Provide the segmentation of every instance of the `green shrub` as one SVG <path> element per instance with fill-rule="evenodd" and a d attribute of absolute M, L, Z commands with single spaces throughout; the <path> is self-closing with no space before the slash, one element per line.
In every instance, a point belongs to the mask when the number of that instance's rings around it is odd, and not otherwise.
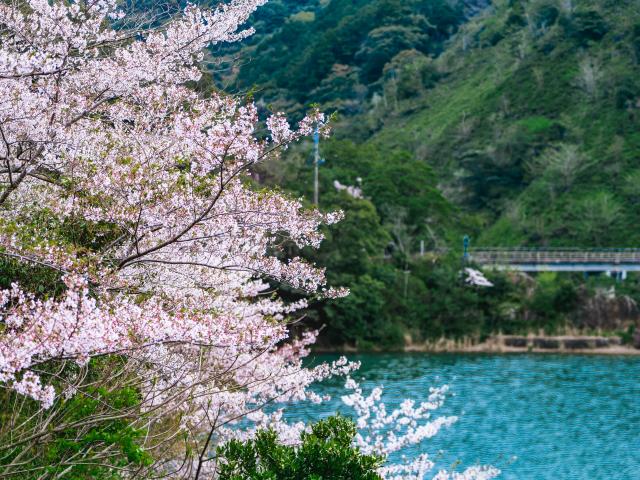
<path fill-rule="evenodd" d="M 608 33 L 609 29 L 606 21 L 598 11 L 594 10 L 583 10 L 575 13 L 569 18 L 565 17 L 562 23 L 565 30 L 569 36 L 575 39 L 580 43 L 583 44 L 589 41 L 598 41 Z"/>
<path fill-rule="evenodd" d="M 12 448 L 4 448 L 14 437 L 15 433 L 8 427 L 10 423 L 19 424 L 22 433 L 36 421 L 40 405 L 31 400 L 18 402 L 14 393 L 6 391 L 0 395 L 0 411 L 6 411 L 6 418 L 0 417 L 0 466 L 6 466 L 5 473 L 10 473 L 14 467 L 7 467 L 16 459 L 21 458 L 20 467 L 24 471 L 19 478 L 26 480 L 45 478 L 63 478 L 71 480 L 119 480 L 123 477 L 118 472 L 118 467 L 149 466 L 153 460 L 150 454 L 143 447 L 148 431 L 132 427 L 132 419 L 139 415 L 140 394 L 136 389 L 129 387 L 115 388 L 90 386 L 82 389 L 68 400 L 61 396 L 50 410 L 55 413 L 56 424 L 46 432 L 38 432 L 34 441 L 20 443 Z M 116 369 L 120 361 L 116 356 L 90 360 L 86 381 L 93 382 L 100 373 Z M 111 455 L 99 459 L 94 457 L 95 453 L 109 449 Z M 61 373 L 61 365 L 53 365 L 56 375 Z M 16 412 L 9 409 L 18 405 L 22 407 Z M 66 365 L 67 369 L 76 367 Z"/>
<path fill-rule="evenodd" d="M 533 296 L 527 303 L 526 308 L 533 317 L 531 324 L 532 327 L 543 328 L 549 333 L 556 331 L 564 323 L 567 314 L 575 308 L 578 298 L 577 290 L 568 278 L 564 277 L 559 277 L 557 273 L 545 272 L 538 275 L 537 280 L 537 287 Z"/>
<path fill-rule="evenodd" d="M 531 135 L 544 137 L 546 140 L 553 141 L 561 139 L 564 135 L 566 130 L 562 124 L 549 118 L 541 116 L 532 116 L 518 121 L 518 124 L 524 128 Z"/>
<path fill-rule="evenodd" d="M 554 25 L 559 17 L 560 13 L 557 7 L 552 4 L 542 4 L 535 10 L 534 17 L 535 25 L 537 28 L 548 27 Z"/>
<path fill-rule="evenodd" d="M 386 84 L 391 84 L 396 88 L 396 92 L 398 99 L 405 99 L 417 96 L 426 90 L 433 87 L 440 77 L 440 75 L 431 59 L 417 50 L 405 50 L 396 55 L 392 60 L 385 65 L 384 70 L 384 79 Z"/>
<path fill-rule="evenodd" d="M 377 471 L 384 459 L 378 456 L 362 454 L 358 448 L 352 445 L 356 432 L 355 423 L 340 417 L 332 417 L 312 425 L 310 433 L 302 433 L 301 445 L 297 446 L 284 445 L 280 443 L 275 432 L 270 430 L 258 432 L 256 439 L 243 442 L 233 440 L 217 450 L 219 474 L 219 480 L 382 480 Z"/>
<path fill-rule="evenodd" d="M 636 63 L 640 63 L 640 24 L 634 26 L 631 32 L 631 44 L 633 51 L 635 55 Z"/>
<path fill-rule="evenodd" d="M 515 13 L 512 13 L 508 16 L 506 21 L 506 25 L 510 27 L 522 27 L 527 25 L 527 22 L 525 17 L 524 16 L 514 12 Z"/>

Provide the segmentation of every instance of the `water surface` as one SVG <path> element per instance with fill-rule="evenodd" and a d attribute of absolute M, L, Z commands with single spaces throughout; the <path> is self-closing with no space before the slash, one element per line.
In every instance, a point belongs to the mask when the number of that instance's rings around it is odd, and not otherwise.
<path fill-rule="evenodd" d="M 442 414 L 460 416 L 459 421 L 409 453 L 427 452 L 436 456 L 438 467 L 449 468 L 458 461 L 467 466 L 479 463 L 496 465 L 503 470 L 502 480 L 640 480 L 640 357 L 534 355 L 468 355 L 386 354 L 382 355 L 354 355 L 349 358 L 363 362 L 357 377 L 364 379 L 363 386 L 384 385 L 386 404 L 398 404 L 403 398 L 426 399 L 430 386 L 449 385 L 452 395 L 441 410 Z M 326 417 L 337 409 L 346 414 L 353 413 L 339 401 L 342 382 L 324 382 L 317 391 L 332 394 L 332 401 L 321 406 L 295 405 L 287 411 L 290 418 L 312 420 Z M 333 356 L 315 356 L 316 361 L 331 360 Z"/>

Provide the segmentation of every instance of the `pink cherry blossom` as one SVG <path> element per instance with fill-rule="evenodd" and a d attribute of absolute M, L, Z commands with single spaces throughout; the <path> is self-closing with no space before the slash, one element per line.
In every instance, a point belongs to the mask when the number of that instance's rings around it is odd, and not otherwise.
<path fill-rule="evenodd" d="M 330 133 L 326 117 L 315 109 L 293 129 L 280 112 L 262 120 L 255 105 L 216 91 L 205 98 L 186 86 L 200 79 L 205 49 L 215 43 L 240 41 L 253 31 L 241 27 L 264 0 L 232 0 L 210 9 L 190 5 L 157 28 L 123 15 L 116 0 L 78 1 L 27 0 L 0 4 L 0 256 L 56 273 L 66 288 L 58 296 L 44 297 L 15 283 L 0 294 L 0 387 L 40 403 L 42 418 L 82 390 L 89 361 L 105 356 L 116 356 L 141 397 L 135 428 L 149 432 L 147 448 L 166 454 L 167 446 L 150 434 L 168 418 L 175 419 L 175 431 L 168 438 L 185 438 L 187 460 L 169 457 L 148 468 L 162 476 L 192 478 L 211 467 L 209 454 L 231 438 L 249 438 L 258 428 L 273 427 L 284 440 L 294 443 L 306 426 L 284 422 L 281 408 L 293 401 L 324 401 L 307 388 L 314 382 L 336 375 L 349 375 L 359 366 L 343 359 L 309 368 L 302 363 L 317 335 L 313 331 L 291 340 L 287 321 L 307 304 L 305 300 L 288 303 L 271 294 L 272 282 L 285 283 L 302 295 L 333 299 L 347 294 L 346 290 L 327 288 L 323 270 L 298 258 L 286 258 L 285 245 L 318 248 L 323 238 L 320 227 L 341 220 L 341 212 L 325 214 L 305 207 L 301 200 L 251 184 L 250 169 L 305 135 Z M 372 420 L 375 428 L 396 424 L 407 431 L 404 436 L 370 433 L 357 439 L 369 450 L 385 454 L 433 435 L 452 418 L 417 425 L 440 401 L 441 392 L 434 391 L 429 401 L 418 406 L 408 401 L 400 413 L 387 415 L 383 406 L 375 406 L 379 392 L 366 399 L 357 391 L 346 399 L 360 412 L 359 424 Z M 89 242 L 75 237 L 84 226 L 92 233 Z M 430 465 L 425 456 L 417 460 L 418 472 Z M 47 365 L 63 365 L 55 376 Z M 64 237 L 64 227 L 74 232 Z"/>

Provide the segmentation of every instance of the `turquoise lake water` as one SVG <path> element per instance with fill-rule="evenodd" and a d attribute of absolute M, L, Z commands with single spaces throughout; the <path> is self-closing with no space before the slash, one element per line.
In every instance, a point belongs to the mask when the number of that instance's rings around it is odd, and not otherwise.
<path fill-rule="evenodd" d="M 350 355 L 349 359 L 362 361 L 362 368 L 354 378 L 362 379 L 366 394 L 373 385 L 384 385 L 384 400 L 389 405 L 396 404 L 406 397 L 424 401 L 430 386 L 449 385 L 451 395 L 441 410 L 442 414 L 460 416 L 459 421 L 409 453 L 427 452 L 435 456 L 438 467 L 449 468 L 459 460 L 464 467 L 476 464 L 492 464 L 504 471 L 500 478 L 507 480 L 640 480 L 640 357 L 526 355 L 471 355 L 382 354 L 378 355 Z M 340 402 L 342 381 L 322 384 L 316 391 L 333 395 L 332 402 L 318 406 L 295 405 L 288 410 L 288 418 L 312 420 L 328 416 L 337 409 L 347 415 L 352 412 Z M 329 360 L 336 357 L 322 355 L 314 358 L 319 361 Z"/>

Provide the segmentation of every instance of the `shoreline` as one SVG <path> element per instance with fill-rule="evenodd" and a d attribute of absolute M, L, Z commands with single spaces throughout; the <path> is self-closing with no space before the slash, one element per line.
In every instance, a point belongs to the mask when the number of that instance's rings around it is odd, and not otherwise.
<path fill-rule="evenodd" d="M 623 345 L 619 337 L 585 336 L 542 336 L 538 335 L 516 336 L 496 335 L 481 343 L 475 343 L 469 340 L 457 341 L 443 339 L 434 342 L 416 343 L 408 341 L 402 349 L 395 349 L 387 350 L 381 349 L 363 350 L 347 345 L 340 347 L 321 347 L 313 349 L 314 353 L 349 353 L 353 354 L 364 353 L 429 353 L 434 354 L 451 353 L 502 354 L 583 355 L 626 356 L 640 356 L 640 350 L 629 345 Z"/>

